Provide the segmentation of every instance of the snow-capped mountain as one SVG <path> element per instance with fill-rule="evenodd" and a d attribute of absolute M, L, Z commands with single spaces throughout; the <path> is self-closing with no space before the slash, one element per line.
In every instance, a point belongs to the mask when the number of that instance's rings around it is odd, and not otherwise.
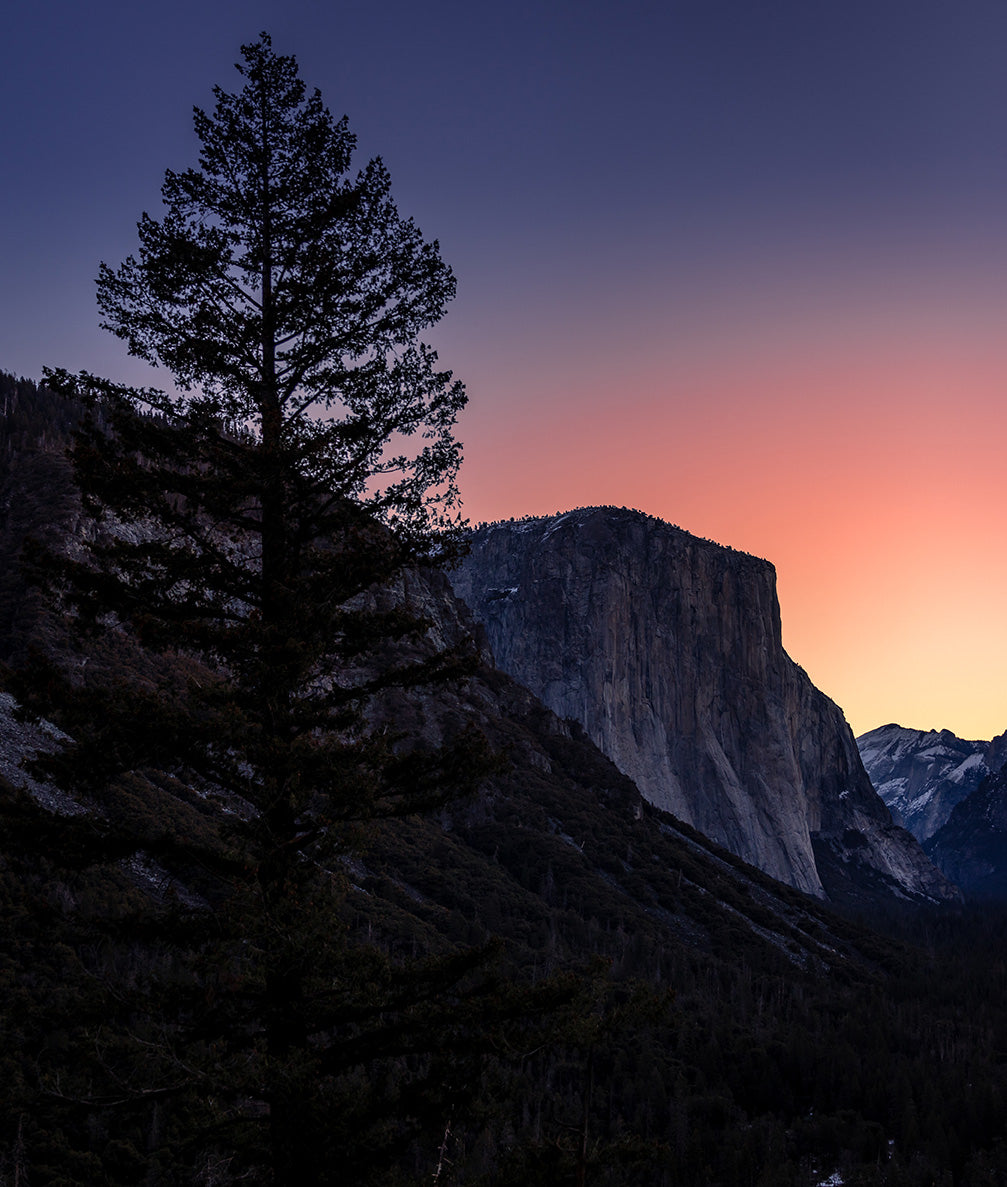
<path fill-rule="evenodd" d="M 969 796 L 989 774 L 999 771 L 1007 759 L 1007 733 L 990 741 L 961 739 L 949 730 L 915 730 L 889 723 L 860 736 L 857 741 L 863 763 L 878 793 L 890 809 L 921 842 L 932 836 L 949 818 L 955 806 Z"/>

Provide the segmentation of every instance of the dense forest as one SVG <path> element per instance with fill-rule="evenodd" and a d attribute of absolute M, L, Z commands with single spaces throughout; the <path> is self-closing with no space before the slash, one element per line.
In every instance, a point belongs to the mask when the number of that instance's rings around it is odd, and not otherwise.
<path fill-rule="evenodd" d="M 441 699 L 420 695 L 400 701 L 397 720 L 412 730 L 454 717 L 477 718 L 505 764 L 474 793 L 433 813 L 375 823 L 348 858 L 337 935 L 362 983 L 373 977 L 376 995 L 404 991 L 381 1021 L 415 1039 L 412 1052 L 367 1050 L 334 1088 L 330 1182 L 354 1165 L 356 1182 L 817 1185 L 838 1171 L 846 1183 L 993 1185 L 1007 1174 L 1003 1101 L 1007 1039 L 1007 916 L 989 907 L 929 912 L 894 903 L 885 917 L 846 919 L 765 877 L 641 801 L 634 788 L 568 723 L 561 723 L 503 675 L 485 666 Z M 226 816 L 194 790 L 165 775 L 121 786 L 115 810 L 148 840 L 145 858 L 122 852 L 122 831 L 89 821 L 84 839 L 73 816 L 44 813 L 5 782 L 2 880 L 3 1174 L 32 1184 L 244 1182 L 258 1155 L 253 1114 L 220 1086 L 233 1080 L 232 1053 L 214 1050 L 217 1003 L 228 996 L 212 917 L 224 874 L 168 841 L 175 834 L 204 837 L 206 853 L 227 842 Z M 53 635 L 42 611 L 24 616 L 15 545 L 28 524 L 47 529 L 74 520 L 74 498 L 62 449 L 74 414 L 58 396 L 4 375 L 3 508 L 5 655 Z M 439 980 L 451 958 L 459 963 L 449 988 Z"/>

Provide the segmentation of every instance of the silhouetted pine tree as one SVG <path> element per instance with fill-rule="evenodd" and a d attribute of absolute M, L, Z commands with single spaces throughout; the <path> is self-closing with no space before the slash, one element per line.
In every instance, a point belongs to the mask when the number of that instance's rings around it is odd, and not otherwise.
<path fill-rule="evenodd" d="M 408 598 L 408 572 L 447 561 L 456 549 L 458 448 L 452 429 L 465 393 L 418 336 L 441 316 L 455 284 L 437 249 L 394 206 L 381 160 L 348 173 L 354 139 L 265 36 L 242 49 L 240 92 L 217 90 L 214 112 L 195 111 L 200 167 L 164 177 L 164 216 L 139 222 L 139 251 L 115 271 L 103 264 L 97 286 L 104 323 L 135 355 L 169 371 L 177 391 L 129 388 L 88 374 L 48 373 L 49 387 L 91 408 L 71 457 L 88 522 L 67 551 L 35 553 L 35 574 L 75 626 L 77 654 L 37 656 L 13 688 L 28 713 L 55 719 L 71 739 L 38 760 L 37 770 L 78 798 L 86 813 L 47 825 L 47 843 L 77 920 L 83 974 L 92 988 L 78 1075 L 55 1082 L 42 1051 L 36 1068 L 43 1091 L 64 1110 L 93 1110 L 134 1120 L 101 1128 L 126 1169 L 103 1168 L 108 1181 L 167 1181 L 225 1182 L 241 1173 L 271 1183 L 378 1182 L 415 1133 L 441 1127 L 477 1053 L 494 1045 L 494 1030 L 564 996 L 554 985 L 532 996 L 489 993 L 482 952 L 457 951 L 405 963 L 359 941 L 348 924 L 346 856 L 368 822 L 431 808 L 470 789 L 489 765 L 482 743 L 463 730 L 440 746 L 397 733 L 389 699 L 394 691 L 461 678 L 473 662 L 468 640 L 438 648 Z M 79 870 L 119 871 L 122 899 L 96 907 Z"/>

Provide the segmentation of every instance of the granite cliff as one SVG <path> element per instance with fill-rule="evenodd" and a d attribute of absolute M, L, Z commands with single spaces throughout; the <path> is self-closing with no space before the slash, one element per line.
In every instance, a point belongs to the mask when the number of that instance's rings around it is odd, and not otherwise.
<path fill-rule="evenodd" d="M 928 861 L 913 836 L 896 825 L 871 785 L 842 712 L 783 651 L 774 569 L 769 563 L 696 537 L 640 512 L 595 507 L 553 517 L 490 525 L 474 532 L 470 555 L 452 576 L 456 591 L 482 623 L 497 664 L 537 694 L 559 716 L 576 720 L 647 798 L 767 873 L 812 894 L 839 897 L 860 884 L 910 897 L 953 899 L 958 893 Z"/>

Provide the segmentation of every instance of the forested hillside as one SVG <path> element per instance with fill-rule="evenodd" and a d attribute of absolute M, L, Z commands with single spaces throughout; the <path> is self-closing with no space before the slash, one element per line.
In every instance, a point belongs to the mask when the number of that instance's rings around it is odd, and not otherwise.
<path fill-rule="evenodd" d="M 931 915 L 897 906 L 875 925 L 902 937 L 890 940 L 755 871 L 654 807 L 572 726 L 559 720 L 510 679 L 483 664 L 459 686 L 437 695 L 401 692 L 392 706 L 399 731 L 431 737 L 475 721 L 502 760 L 478 792 L 429 815 L 375 823 L 358 835 L 353 855 L 332 871 L 346 886 L 325 942 L 342 947 L 354 986 L 340 1027 L 345 1063 L 333 1086 L 332 1166 L 317 1181 L 396 1182 L 637 1185 L 816 1185 L 838 1171 L 846 1183 L 991 1185 L 1007 1174 L 1001 1101 L 1007 1088 L 1007 928 L 1001 917 L 956 910 Z M 34 1184 L 247 1182 L 261 1159 L 256 1107 L 241 1097 L 243 1047 L 228 1013 L 251 986 L 239 962 L 226 964 L 214 907 L 228 894 L 228 812 L 203 789 L 153 770 L 120 786 L 101 818 L 85 823 L 38 810 L 5 785 L 2 851 L 3 1172 Z M 73 506 L 55 430 L 74 418 L 53 396 L 21 384 L 19 402 L 8 407 L 3 568 L 14 607 L 25 606 L 13 516 L 46 532 L 63 531 Z M 422 595 L 445 635 L 466 622 L 442 578 L 430 577 Z M 1 644 L 16 657 L 38 621 L 11 619 Z M 358 1012 L 369 992 L 380 1008 L 372 1018 Z"/>
<path fill-rule="evenodd" d="M 65 454 L 70 432 L 81 415 L 79 408 L 32 382 L 0 371 L 0 510 L 0 546 L 4 562 L 0 572 L 0 660 L 22 654 L 37 625 L 42 606 L 38 595 L 29 589 L 19 566 L 24 540 L 31 538 L 50 544 L 70 528 L 77 503 Z"/>

